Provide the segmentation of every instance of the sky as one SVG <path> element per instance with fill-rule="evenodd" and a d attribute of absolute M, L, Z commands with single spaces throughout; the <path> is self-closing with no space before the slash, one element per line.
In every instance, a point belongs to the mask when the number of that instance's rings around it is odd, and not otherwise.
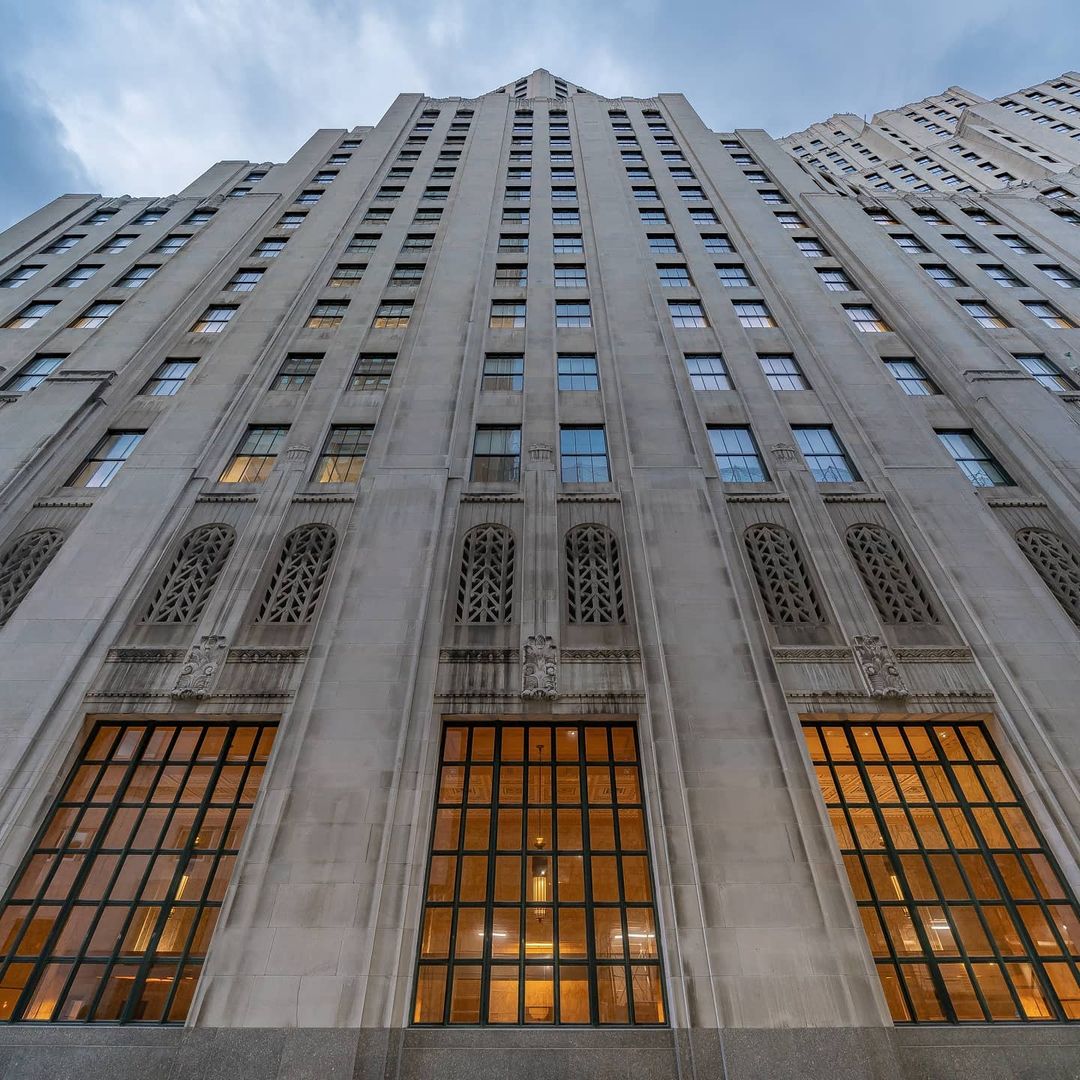
<path fill-rule="evenodd" d="M 285 161 L 317 128 L 376 123 L 398 92 L 423 92 L 433 96 L 475 96 L 542 67 L 606 96 L 683 92 L 713 130 L 760 127 L 779 137 L 839 111 L 867 114 L 922 98 L 955 83 L 990 98 L 1080 67 L 1080 11 L 1075 0 L 798 0 L 550 0 L 529 4 L 492 0 L 0 0 L 0 230 L 65 191 L 142 196 L 173 194 L 218 160 Z"/>

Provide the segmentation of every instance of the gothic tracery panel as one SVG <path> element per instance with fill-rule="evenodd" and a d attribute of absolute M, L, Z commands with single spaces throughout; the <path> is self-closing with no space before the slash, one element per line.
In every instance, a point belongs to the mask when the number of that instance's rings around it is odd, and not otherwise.
<path fill-rule="evenodd" d="M 235 541 L 235 530 L 226 524 L 209 524 L 195 529 L 184 538 L 169 568 L 157 589 L 144 617 L 145 622 L 163 624 L 189 623 L 198 620 Z"/>
<path fill-rule="evenodd" d="M 325 524 L 308 524 L 293 530 L 286 537 L 256 619 L 259 623 L 294 624 L 311 622 L 327 578 L 336 546 L 336 532 Z"/>
<path fill-rule="evenodd" d="M 510 622 L 513 602 L 515 561 L 515 541 L 512 531 L 498 524 L 484 524 L 469 530 L 464 536 L 456 606 L 456 622 L 463 624 L 498 624 Z"/>
<path fill-rule="evenodd" d="M 751 526 L 744 532 L 744 541 L 761 597 L 770 621 L 779 625 L 806 624 L 822 624 L 825 619 L 807 568 L 795 539 L 788 530 L 770 523 L 760 523 Z"/>
<path fill-rule="evenodd" d="M 13 539 L 0 554 L 0 626 L 4 625 L 20 603 L 47 567 L 63 543 L 64 535 L 56 529 L 40 529 L 25 533 Z"/>
<path fill-rule="evenodd" d="M 1016 540 L 1021 550 L 1052 593 L 1075 623 L 1080 624 L 1080 554 L 1063 538 L 1049 530 L 1036 528 L 1025 528 L 1016 533 Z"/>
<path fill-rule="evenodd" d="M 896 539 L 888 530 L 873 524 L 861 523 L 848 528 L 846 535 L 847 545 L 865 586 L 883 623 L 890 624 L 936 623 L 938 619 L 931 597 L 921 584 L 914 568 Z"/>
<path fill-rule="evenodd" d="M 626 621 L 623 583 L 618 543 L 614 533 L 600 525 L 584 524 L 571 529 L 566 535 L 566 556 L 568 621 L 572 624 L 602 624 L 621 623 Z"/>

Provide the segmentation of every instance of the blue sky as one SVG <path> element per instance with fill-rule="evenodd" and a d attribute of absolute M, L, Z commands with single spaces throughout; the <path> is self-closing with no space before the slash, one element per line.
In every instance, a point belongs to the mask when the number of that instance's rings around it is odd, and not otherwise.
<path fill-rule="evenodd" d="M 712 128 L 762 127 L 779 136 L 839 110 L 868 114 L 958 84 L 990 97 L 1080 66 L 1080 14 L 1074 0 L 774 0 L 770 3 L 724 0 L 550 0 L 532 5 L 493 0 L 0 0 L 0 229 L 66 190 L 152 196 L 174 193 L 218 159 L 283 160 L 317 128 L 376 122 L 398 91 L 473 96 L 542 66 L 606 95 L 683 91 Z"/>

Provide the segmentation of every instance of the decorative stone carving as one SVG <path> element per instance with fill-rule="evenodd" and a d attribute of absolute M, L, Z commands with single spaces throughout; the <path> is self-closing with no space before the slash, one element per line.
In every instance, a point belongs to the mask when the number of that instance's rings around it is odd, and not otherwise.
<path fill-rule="evenodd" d="M 939 621 L 932 600 L 903 549 L 891 533 L 879 525 L 868 523 L 852 525 L 847 531 L 845 538 L 850 553 L 881 620 L 886 624 L 931 624 Z"/>
<path fill-rule="evenodd" d="M 770 522 L 753 524 L 744 532 L 744 540 L 751 565 L 769 621 L 777 625 L 811 625 L 825 623 L 824 612 L 817 598 L 810 575 L 794 536 L 787 530 Z"/>
<path fill-rule="evenodd" d="M 780 462 L 789 463 L 798 460 L 798 452 L 791 444 L 778 443 L 770 446 L 770 451 L 775 458 Z"/>
<path fill-rule="evenodd" d="M 544 444 L 537 444 L 529 447 L 529 455 L 532 460 L 540 462 L 548 462 L 552 460 L 553 449 L 550 445 Z"/>
<path fill-rule="evenodd" d="M 571 529 L 566 535 L 566 557 L 568 621 L 572 624 L 613 624 L 626 622 L 623 584 L 618 545 L 614 532 L 602 525 L 584 524 Z"/>
<path fill-rule="evenodd" d="M 64 534 L 55 529 L 40 529 L 24 533 L 10 541 L 0 553 L 0 626 L 5 625 L 9 618 L 48 566 L 64 542 Z"/>
<path fill-rule="evenodd" d="M 154 594 L 143 619 L 146 623 L 171 624 L 196 622 L 203 611 L 235 540 L 235 530 L 228 524 L 209 524 L 193 530 L 184 537 L 169 568 Z"/>
<path fill-rule="evenodd" d="M 226 650 L 226 637 L 219 635 L 204 635 L 190 649 L 181 669 L 171 696 L 178 699 L 197 699 L 207 696 Z"/>
<path fill-rule="evenodd" d="M 336 534 L 332 528 L 322 523 L 311 523 L 293 530 L 286 537 L 257 615 L 256 622 L 274 624 L 305 624 L 312 620 L 328 576 L 336 545 Z"/>
<path fill-rule="evenodd" d="M 528 637 L 524 642 L 522 676 L 522 699 L 554 699 L 558 697 L 558 650 L 553 637 L 541 634 Z"/>
<path fill-rule="evenodd" d="M 303 461 L 311 452 L 311 447 L 303 444 L 294 444 L 287 447 L 285 451 L 286 458 L 291 461 Z"/>
<path fill-rule="evenodd" d="M 489 523 L 473 528 L 464 536 L 455 617 L 458 624 L 498 624 L 511 622 L 515 579 L 515 542 L 513 532 L 501 524 Z"/>
<path fill-rule="evenodd" d="M 875 635 L 855 636 L 853 643 L 855 657 L 870 691 L 870 695 L 875 698 L 899 698 L 909 696 L 909 691 L 903 680 L 897 660 L 890 647 L 880 636 Z"/>

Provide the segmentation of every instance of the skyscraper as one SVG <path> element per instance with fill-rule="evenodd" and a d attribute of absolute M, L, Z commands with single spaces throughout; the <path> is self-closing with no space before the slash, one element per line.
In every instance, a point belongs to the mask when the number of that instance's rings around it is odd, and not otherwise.
<path fill-rule="evenodd" d="M 1078 971 L 1080 484 L 1080 212 L 1074 136 L 954 89 L 950 128 L 914 106 L 861 125 L 848 116 L 777 142 L 762 131 L 711 132 L 681 95 L 607 99 L 543 70 L 473 100 L 402 94 L 375 127 L 319 131 L 285 164 L 221 161 L 175 197 L 63 196 L 0 236 L 0 678 L 1 735 L 0 1076 L 113 1077 L 794 1077 L 832 1080 L 1073 1075 L 1080 1050 Z M 955 157 L 956 186 L 925 167 L 925 191 L 850 173 L 813 140 L 852 160 L 861 148 L 907 171 Z M 1080 98 L 1080 74 L 1070 72 L 1031 92 L 1056 124 Z M 969 149 L 1011 180 L 967 163 Z"/>

